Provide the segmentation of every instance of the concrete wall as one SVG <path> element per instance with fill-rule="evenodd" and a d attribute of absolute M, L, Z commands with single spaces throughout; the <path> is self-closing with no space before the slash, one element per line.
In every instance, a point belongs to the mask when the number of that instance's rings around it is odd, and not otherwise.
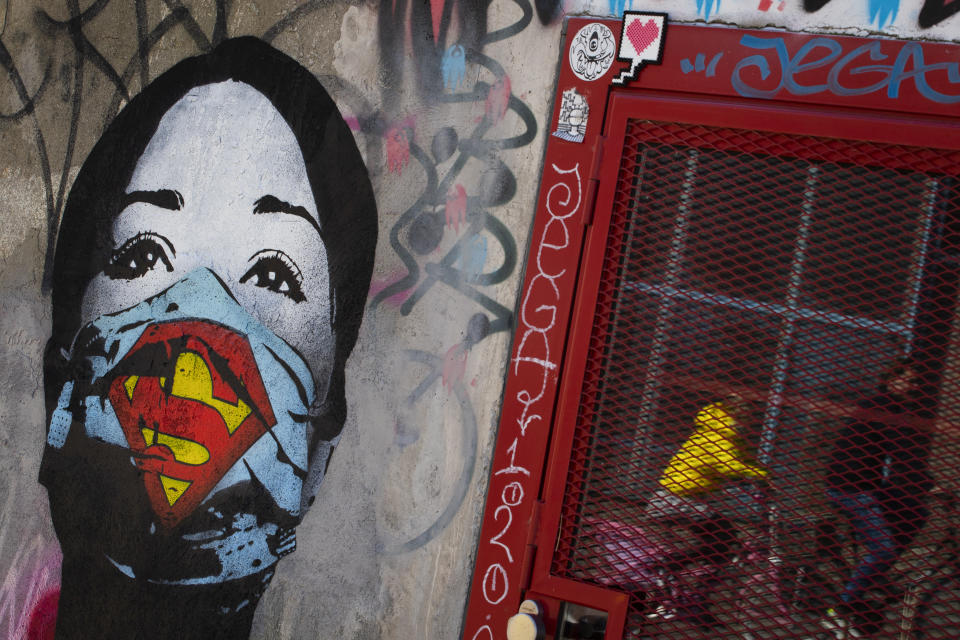
<path fill-rule="evenodd" d="M 51 334 L 52 254 L 67 196 L 85 158 L 119 108 L 178 60 L 204 52 L 225 36 L 256 35 L 295 59 L 321 80 L 338 105 L 365 160 L 379 210 L 379 240 L 359 341 L 346 367 L 347 418 L 340 443 L 313 506 L 298 529 L 297 552 L 284 559 L 257 608 L 251 638 L 455 638 L 460 631 L 497 421 L 519 276 L 525 259 L 560 43 L 563 14 L 611 15 L 627 9 L 667 11 L 674 20 L 902 37 L 959 40 L 957 4 L 922 0 L 791 1 L 729 0 L 550 2 L 529 0 L 334 3 L 237 0 L 233 2 L 108 1 L 83 4 L 68 2 L 0 2 L 0 62 L 4 69 L 0 99 L 0 221 L 0 414 L 4 428 L 0 434 L 0 637 L 18 638 L 53 607 L 60 577 L 60 555 L 45 488 L 37 482 L 48 420 L 42 369 L 44 347 Z"/>

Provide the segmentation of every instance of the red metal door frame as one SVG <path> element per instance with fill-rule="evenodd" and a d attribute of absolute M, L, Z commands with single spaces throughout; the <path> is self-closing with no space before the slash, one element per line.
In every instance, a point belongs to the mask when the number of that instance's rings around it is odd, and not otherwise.
<path fill-rule="evenodd" d="M 612 96 L 608 114 L 608 145 L 599 169 L 602 175 L 616 176 L 619 169 L 628 120 L 634 116 L 647 120 L 757 129 L 756 123 L 762 123 L 762 129 L 781 133 L 834 137 L 841 131 L 846 138 L 903 144 L 907 142 L 946 149 L 960 149 L 960 123 L 886 115 L 863 117 L 853 113 L 823 109 L 802 109 L 780 104 L 744 104 L 738 101 L 713 99 L 708 103 L 701 100 L 660 95 L 621 95 Z M 567 472 L 571 464 L 576 421 L 579 409 L 599 287 L 599 275 L 608 247 L 608 237 L 617 181 L 612 179 L 600 182 L 593 223 L 587 232 L 563 372 L 560 381 L 552 442 L 544 476 L 543 503 L 536 547 L 551 550 L 560 527 L 565 493 L 568 489 Z M 626 603 L 619 602 L 619 593 L 588 586 L 550 574 L 552 553 L 537 553 L 530 584 L 530 591 L 610 611 L 608 640 L 622 637 Z"/>
<path fill-rule="evenodd" d="M 560 521 L 560 513 L 594 304 L 629 114 L 648 119 L 960 150 L 960 83 L 951 81 L 953 73 L 960 77 L 960 46 L 696 26 L 670 26 L 661 66 L 647 66 L 632 87 L 611 89 L 609 81 L 621 71 L 616 63 L 597 81 L 587 82 L 572 74 L 566 49 L 573 34 L 588 24 L 600 22 L 620 37 L 618 20 L 569 19 L 550 132 L 556 129 L 564 90 L 574 89 L 584 97 L 591 109 L 583 144 L 549 137 L 528 261 L 517 309 L 517 320 L 463 638 L 481 640 L 505 637 L 506 622 L 525 595 L 547 597 L 547 617 L 556 616 L 556 598 L 609 611 L 607 638 L 621 638 L 628 601 L 624 594 L 550 575 L 550 560 Z M 716 62 L 711 73 L 697 57 Z"/>

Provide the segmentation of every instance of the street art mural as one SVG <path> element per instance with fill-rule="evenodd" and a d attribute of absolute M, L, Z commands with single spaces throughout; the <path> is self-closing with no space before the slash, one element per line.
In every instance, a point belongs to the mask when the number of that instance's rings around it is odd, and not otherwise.
<path fill-rule="evenodd" d="M 295 550 L 295 528 L 313 502 L 346 416 L 344 368 L 358 334 L 377 235 L 377 210 L 367 172 L 347 125 L 321 84 L 298 63 L 256 38 L 226 39 L 208 54 L 179 62 L 133 98 L 108 127 L 80 170 L 66 202 L 52 273 L 54 327 L 43 365 L 50 418 L 41 473 L 64 558 L 58 616 L 58 637 L 131 637 L 149 628 L 161 637 L 245 637 L 258 599 L 271 580 L 277 559 Z"/>
<path fill-rule="evenodd" d="M 563 124 L 547 117 L 564 14 L 591 10 L 593 5 L 545 0 L 344 3 L 274 0 L 252 4 L 53 0 L 34 7 L 2 3 L 0 139 L 10 155 L 0 183 L 10 196 L 0 250 L 0 386 L 11 446 L 0 452 L 0 487 L 11 495 L 0 516 L 0 637 L 77 634 L 109 604 L 115 629 L 136 621 L 176 635 L 189 626 L 256 638 L 456 637 L 465 600 L 512 331 L 533 322 L 518 304 L 518 273 L 527 253 L 545 135 L 577 136 L 603 116 L 602 106 L 571 95 Z M 738 57 L 693 51 L 679 73 L 717 73 L 729 80 Z M 687 1 L 678 20 L 726 20 L 744 4 Z M 747 7 L 760 20 L 827 16 L 836 2 L 815 13 L 776 3 Z M 570 163 L 545 172 L 574 191 L 588 169 Z M 759 49 L 774 74 L 804 63 Z M 621 0 L 619 10 L 663 11 L 666 3 Z M 752 66 L 743 68 L 747 90 L 765 90 Z M 328 93 L 338 105 L 298 112 L 304 100 L 328 106 Z M 319 121 L 328 143 L 307 134 Z M 915 16 L 903 2 L 895 24 Z M 594 13 L 609 13 L 607 0 L 596 0 Z M 864 66 L 869 50 L 847 68 Z"/>
<path fill-rule="evenodd" d="M 35 287 L 50 294 L 52 335 L 43 357 L 26 358 L 23 371 L 44 369 L 47 420 L 40 472 L 56 534 L 47 533 L 41 516 L 22 526 L 52 551 L 41 569 L 4 553 L 0 573 L 11 587 L 0 594 L 10 637 L 85 637 L 94 623 L 105 638 L 147 627 L 166 637 L 300 637 L 320 620 L 332 637 L 416 637 L 439 601 L 462 606 L 473 539 L 466 531 L 479 518 L 478 494 L 494 410 L 486 388 L 499 386 L 517 267 L 527 225 L 517 191 L 536 174 L 534 162 L 518 173 L 511 155 L 530 149 L 541 127 L 501 60 L 513 39 L 545 24 L 556 37 L 558 2 L 523 3 L 518 14 L 475 30 L 476 42 L 456 24 L 466 7 L 453 6 L 453 22 L 435 65 L 405 56 L 403 80 L 369 91 L 362 77 L 313 62 L 310 72 L 272 47 L 289 50 L 292 33 L 319 25 L 320 2 L 300 3 L 257 23 L 228 3 L 218 3 L 207 13 L 175 3 L 67 5 L 32 11 L 50 52 L 37 70 L 17 30 L 8 28 L 0 55 L 13 101 L 3 107 L 5 131 L 26 134 L 44 205 L 42 234 L 49 243 Z M 338 445 L 339 473 L 300 530 L 345 423 L 383 399 L 396 413 L 360 427 L 361 437 L 384 432 L 389 444 L 360 453 Z M 384 369 L 398 375 L 377 382 L 380 396 L 371 404 L 344 371 L 362 317 Z M 316 532 L 333 528 L 345 554 L 311 575 L 300 595 L 289 588 L 317 563 Z M 377 11 L 342 7 L 344 46 L 357 31 L 387 37 L 368 17 Z M 379 214 L 382 265 L 367 296 L 378 222 L 370 183 L 391 206 Z M 376 332 L 407 317 L 430 328 L 427 341 Z M 102 31 L 128 8 L 130 20 L 120 36 L 133 45 L 118 54 Z M 410 5 L 392 28 L 399 37 L 375 62 L 406 51 Z M 20 327 L 15 346 L 40 351 L 47 338 Z M 365 470 L 379 472 L 346 489 L 362 506 L 342 506 L 343 485 Z M 338 526 L 316 523 L 347 508 L 360 514 Z M 450 577 L 431 568 L 437 554 L 454 555 Z M 422 593 L 401 586 L 418 575 L 434 586 Z M 398 592 L 415 606 L 407 613 L 392 611 Z M 450 637 L 458 623 L 452 616 L 437 633 Z M 314 76 L 337 99 L 342 115 L 330 103 Z M 407 499 L 384 486 L 412 486 Z M 428 70 L 436 84 L 421 86 L 416 79 Z M 451 114 L 443 123 L 430 120 L 437 108 Z M 438 407 L 449 407 L 449 418 L 430 419 Z M 336 64 L 357 64 L 338 49 Z M 259 39 L 230 38 L 231 33 L 259 33 Z M 343 574 L 364 583 L 343 588 Z M 364 519 L 382 501 L 376 522 Z M 382 619 L 400 622 L 373 632 Z M 329 145 L 310 137 L 318 127 Z M 355 396 L 347 413 L 344 389 Z M 361 470 L 343 472 L 344 459 Z M 187 38 L 167 52 L 174 36 Z"/>

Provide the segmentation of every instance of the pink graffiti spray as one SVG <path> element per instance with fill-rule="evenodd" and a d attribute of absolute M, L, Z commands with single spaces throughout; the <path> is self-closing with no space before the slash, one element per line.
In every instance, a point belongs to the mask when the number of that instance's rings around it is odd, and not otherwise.
<path fill-rule="evenodd" d="M 60 571 L 62 556 L 56 543 L 50 542 L 38 535 L 30 542 L 19 549 L 0 587 L 0 635 L 13 640 L 53 640 L 57 607 L 60 590 Z"/>
<path fill-rule="evenodd" d="M 460 184 L 456 184 L 450 188 L 446 196 L 445 217 L 447 227 L 453 226 L 458 233 L 461 223 L 465 224 L 466 219 L 467 195 L 464 187 Z"/>
<path fill-rule="evenodd" d="M 774 4 L 774 0 L 761 0 L 757 8 L 761 11 L 769 11 Z M 785 7 L 785 0 L 781 0 L 778 4 L 778 11 L 783 11 Z"/>
<path fill-rule="evenodd" d="M 503 118 L 506 113 L 511 93 L 511 82 L 508 76 L 504 75 L 496 80 L 489 90 L 485 105 L 486 118 L 496 125 Z"/>
<path fill-rule="evenodd" d="M 368 298 L 372 299 L 381 291 L 401 280 L 407 275 L 406 271 L 392 273 L 380 279 L 373 279 L 369 288 Z M 411 287 L 394 294 L 384 301 L 391 306 L 400 306 L 406 299 L 413 289 L 413 285 Z"/>
<path fill-rule="evenodd" d="M 387 161 L 388 171 L 399 174 L 400 175 L 409 162 L 410 156 L 410 144 L 413 130 L 398 123 L 390 127 L 385 134 Z"/>
<path fill-rule="evenodd" d="M 457 343 L 448 350 L 445 355 L 443 360 L 442 377 L 442 386 L 449 389 L 455 383 L 461 382 L 464 376 L 467 362 L 468 348 L 462 343 Z"/>

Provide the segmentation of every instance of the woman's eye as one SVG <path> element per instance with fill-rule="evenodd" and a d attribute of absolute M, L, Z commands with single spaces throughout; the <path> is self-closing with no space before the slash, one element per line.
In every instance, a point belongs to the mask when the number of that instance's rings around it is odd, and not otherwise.
<path fill-rule="evenodd" d="M 169 241 L 158 234 L 148 232 L 141 233 L 130 239 L 112 253 L 110 260 L 104 271 L 107 276 L 112 279 L 132 279 L 139 278 L 155 268 L 158 262 L 162 263 L 168 272 L 172 272 L 173 268 L 163 244 L 168 248 L 171 254 L 175 256 L 175 251 Z"/>
<path fill-rule="evenodd" d="M 265 250 L 254 255 L 249 260 L 255 264 L 240 278 L 240 283 L 250 282 L 254 285 L 286 296 L 298 303 L 306 299 L 302 290 L 302 276 L 300 271 L 289 257 L 282 252 L 273 250 Z"/>

